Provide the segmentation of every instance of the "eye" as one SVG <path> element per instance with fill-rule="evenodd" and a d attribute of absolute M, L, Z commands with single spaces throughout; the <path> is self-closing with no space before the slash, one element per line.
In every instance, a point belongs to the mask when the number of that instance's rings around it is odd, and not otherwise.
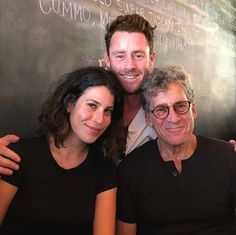
<path fill-rule="evenodd" d="M 124 59 L 124 55 L 122 54 L 117 54 L 116 53 L 115 58 L 120 60 L 123 59 Z"/>
<path fill-rule="evenodd" d="M 181 112 L 185 111 L 188 107 L 188 103 L 186 102 L 178 102 L 180 103 L 176 103 L 175 106 L 176 110 L 180 112 Z"/>
<path fill-rule="evenodd" d="M 97 105 L 94 103 L 89 103 L 87 104 L 92 110 L 96 110 L 97 109 Z"/>
<path fill-rule="evenodd" d="M 110 116 L 112 115 L 113 111 L 113 109 L 109 108 L 108 108 L 104 110 L 105 115 Z"/>
<path fill-rule="evenodd" d="M 161 107 L 157 107 L 155 110 L 155 112 L 167 112 L 168 108 L 165 106 L 159 106 Z"/>
<path fill-rule="evenodd" d="M 142 53 L 136 53 L 134 56 L 135 58 L 139 60 L 144 58 L 144 54 Z"/>

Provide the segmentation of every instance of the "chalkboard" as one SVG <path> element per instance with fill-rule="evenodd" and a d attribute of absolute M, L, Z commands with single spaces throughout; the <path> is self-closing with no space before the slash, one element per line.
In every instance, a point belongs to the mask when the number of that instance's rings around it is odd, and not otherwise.
<path fill-rule="evenodd" d="M 177 64 L 182 66 L 193 76 L 196 96 L 196 104 L 198 108 L 198 116 L 195 131 L 199 133 L 225 139 L 236 138 L 236 81 L 235 77 L 236 37 L 235 2 L 231 0 L 145 0 L 40 0 L 0 0 L 0 7 L 0 106 L 0 135 L 15 133 L 21 136 L 31 136 L 37 126 L 37 117 L 39 113 L 41 101 L 45 98 L 51 84 L 63 74 L 71 71 L 79 66 L 90 65 L 103 65 L 102 55 L 105 50 L 104 37 L 106 24 L 112 21 L 117 15 L 137 13 L 143 16 L 153 25 L 157 26 L 155 37 L 155 46 L 157 53 L 157 59 L 156 66 L 171 64 Z"/>

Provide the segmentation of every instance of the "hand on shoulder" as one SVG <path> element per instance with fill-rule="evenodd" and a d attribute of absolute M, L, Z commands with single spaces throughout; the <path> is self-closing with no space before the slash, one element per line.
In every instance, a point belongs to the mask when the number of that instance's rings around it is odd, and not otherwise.
<path fill-rule="evenodd" d="M 233 145 L 234 146 L 234 150 L 236 153 L 236 141 L 232 139 L 228 141 L 230 142 L 229 143 Z"/>
<path fill-rule="evenodd" d="M 18 136 L 10 134 L 11 135 L 7 135 L 0 138 L 0 174 L 6 175 L 10 175 L 14 172 L 12 171 L 15 170 L 19 169 L 19 165 L 16 163 L 20 162 L 20 156 L 7 147 L 9 144 L 17 142 L 20 138 Z"/>

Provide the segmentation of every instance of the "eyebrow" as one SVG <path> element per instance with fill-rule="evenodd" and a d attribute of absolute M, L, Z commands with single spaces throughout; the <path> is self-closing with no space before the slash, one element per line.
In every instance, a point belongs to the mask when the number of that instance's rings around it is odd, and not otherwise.
<path fill-rule="evenodd" d="M 124 50 L 117 50 L 115 51 L 114 51 L 110 54 L 126 54 L 126 51 Z M 140 49 L 141 50 L 137 50 L 131 51 L 132 54 L 139 53 L 145 53 L 145 51 Z"/>
<path fill-rule="evenodd" d="M 91 101 L 101 106 L 101 103 L 93 99 L 88 99 L 85 101 Z M 113 106 L 106 106 L 106 108 L 114 108 L 114 104 Z"/>
<path fill-rule="evenodd" d="M 154 107 L 163 106 L 168 106 L 169 108 L 169 105 L 166 103 L 161 103 L 163 104 L 158 104 Z M 171 106 L 175 105 L 177 103 L 187 101 L 185 100 L 179 100 L 175 102 L 174 102 Z"/>
<path fill-rule="evenodd" d="M 119 54 L 123 53 L 124 55 L 126 53 L 125 50 L 117 50 L 115 51 L 114 51 L 110 54 L 116 55 L 114 54 Z"/>

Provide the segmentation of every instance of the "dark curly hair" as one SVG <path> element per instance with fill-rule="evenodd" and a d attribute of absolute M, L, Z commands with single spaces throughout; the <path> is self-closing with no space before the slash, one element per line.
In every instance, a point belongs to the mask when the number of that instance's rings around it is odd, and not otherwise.
<path fill-rule="evenodd" d="M 148 21 L 141 16 L 137 14 L 132 14 L 128 15 L 121 15 L 116 17 L 116 19 L 106 26 L 105 40 L 106 44 L 106 49 L 109 56 L 109 51 L 111 39 L 113 35 L 116 31 L 139 32 L 144 34 L 148 42 L 150 49 L 150 54 L 153 50 L 154 33 L 154 29 L 157 27 L 152 27 Z"/>
<path fill-rule="evenodd" d="M 110 158 L 117 158 L 119 154 L 125 149 L 126 137 L 126 132 L 123 117 L 123 95 L 122 90 L 113 72 L 107 70 L 101 67 L 84 67 L 63 76 L 54 89 L 43 103 L 41 107 L 41 113 L 39 116 L 39 128 L 36 134 L 41 136 L 46 135 L 49 139 L 49 136 L 53 136 L 57 147 L 63 146 L 63 142 L 67 137 L 71 129 L 69 118 L 69 114 L 67 111 L 67 107 L 69 103 L 75 103 L 87 88 L 95 86 L 106 86 L 114 96 L 114 109 L 112 115 L 111 123 L 107 129 L 97 140 L 93 145 L 97 146 L 102 150 L 105 157 Z"/>

